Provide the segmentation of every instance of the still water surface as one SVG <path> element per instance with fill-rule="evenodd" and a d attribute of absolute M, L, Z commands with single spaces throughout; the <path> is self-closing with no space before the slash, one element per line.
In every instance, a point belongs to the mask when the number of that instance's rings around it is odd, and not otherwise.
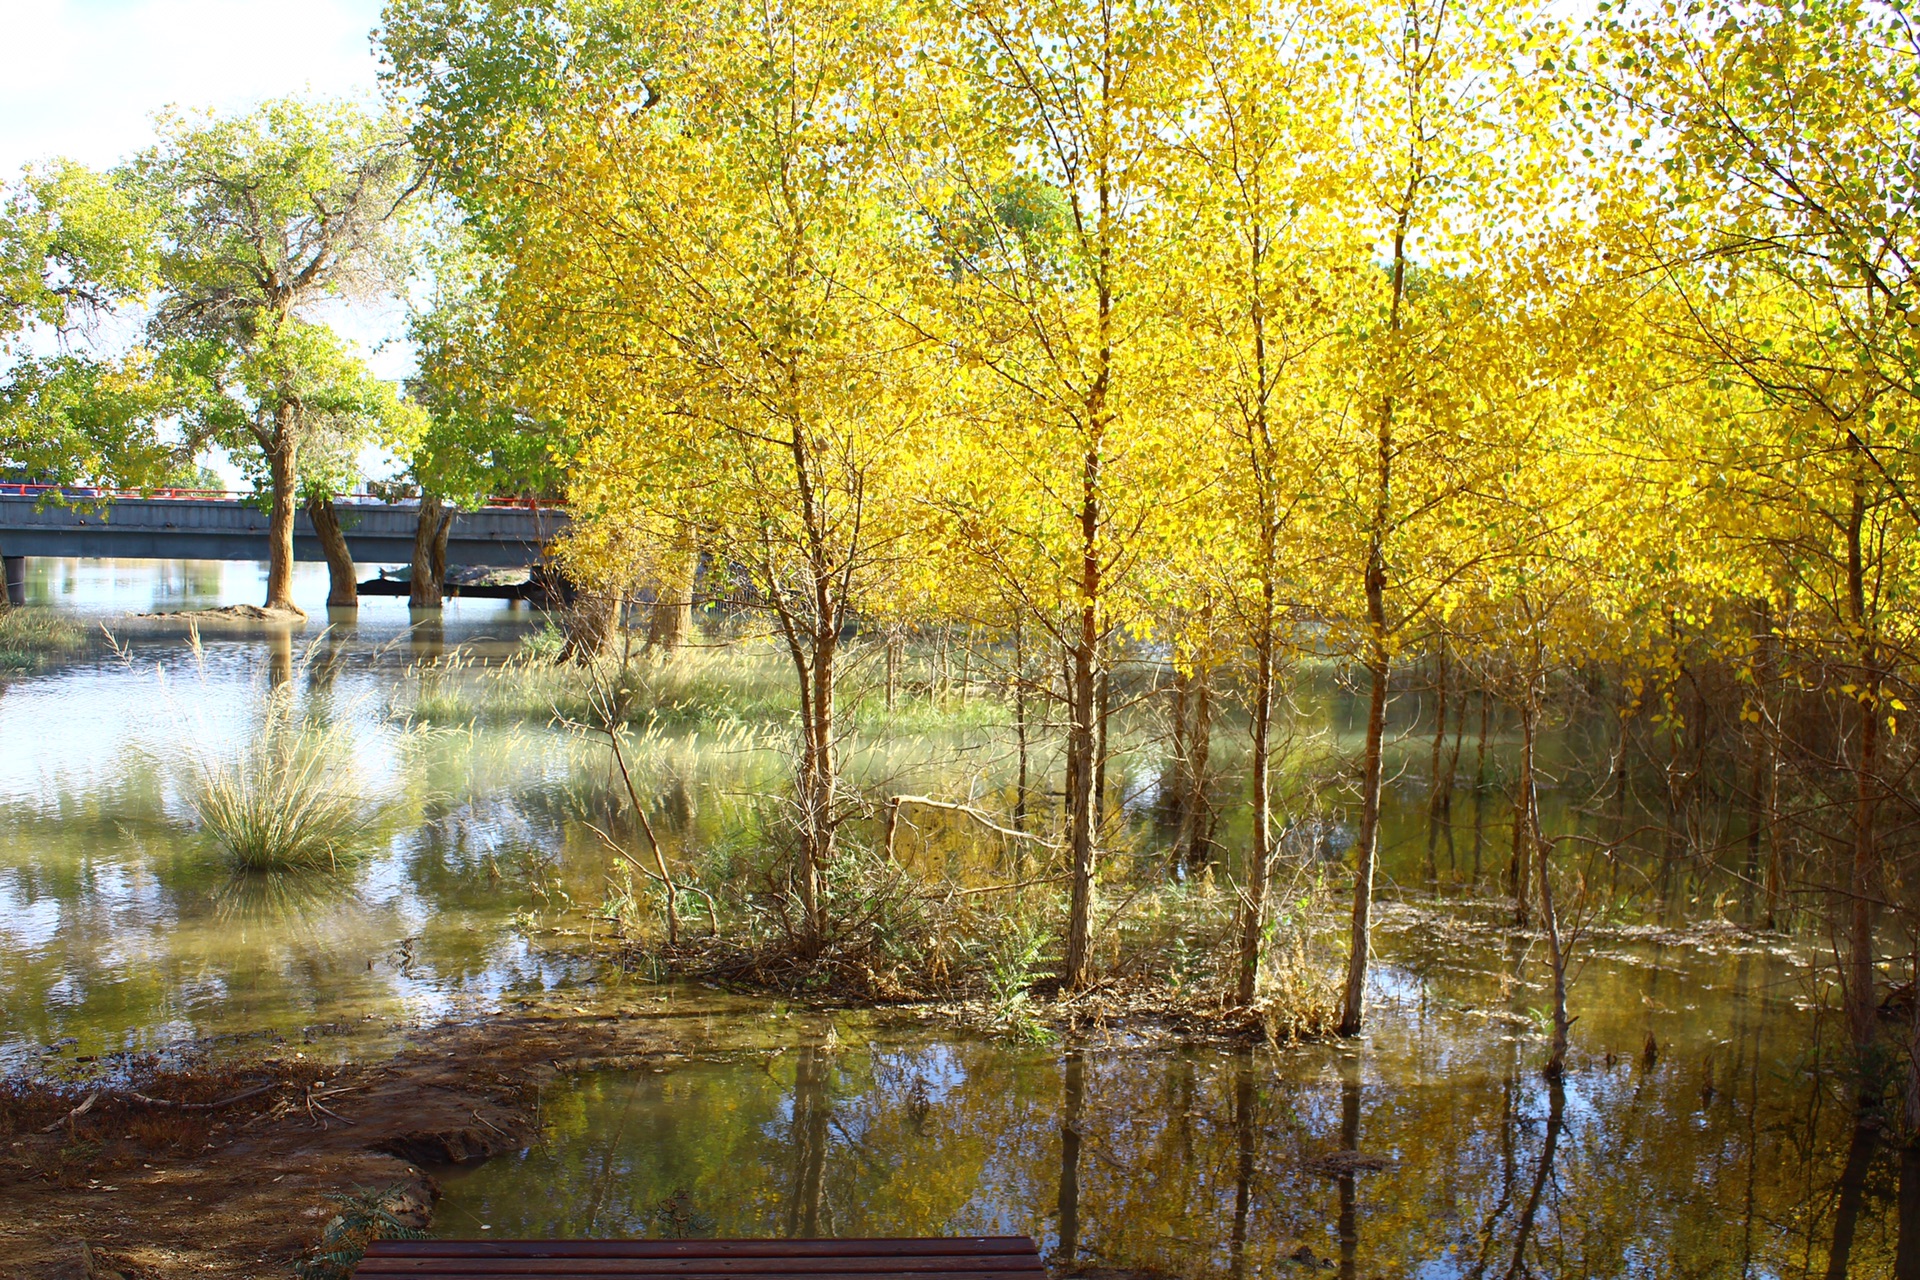
<path fill-rule="evenodd" d="M 1479 975 L 1451 960 L 1447 982 L 1392 977 L 1393 993 L 1363 1046 L 1251 1050 L 1153 1048 L 1100 1040 L 1064 1051 L 793 1019 L 759 1049 L 704 1054 L 662 1071 L 592 1075 L 546 1096 L 544 1138 L 529 1150 L 445 1178 L 437 1229 L 453 1236 L 1034 1234 L 1054 1260 L 1190 1275 L 1475 1276 L 1747 1276 L 1824 1274 L 1853 1136 L 1849 1118 L 1791 1082 L 1798 1042 L 1791 1004 L 1767 993 L 1787 967 L 1761 951 L 1668 963 L 1621 964 L 1582 979 L 1593 1009 L 1587 1044 L 1631 1038 L 1650 1022 L 1676 1035 L 1655 1062 L 1585 1055 L 1558 1090 L 1538 1077 L 1535 1045 L 1499 994 L 1500 955 Z M 1895 1159 L 1869 1149 L 1852 1190 L 1850 1275 L 1892 1274 Z M 1417 954 L 1420 940 L 1399 935 L 1390 950 Z"/>
<path fill-rule="evenodd" d="M 1033 1233 L 1062 1261 L 1191 1274 L 1760 1276 L 1830 1274 L 1837 1234 L 1851 1275 L 1894 1275 L 1903 1197 L 1920 1209 L 1920 1167 L 1860 1135 L 1812 1047 L 1814 971 L 1804 948 L 1729 930 L 1687 940 L 1632 930 L 1597 941 L 1577 978 L 1574 1068 L 1559 1090 L 1539 1079 L 1540 957 L 1503 939 L 1471 902 L 1390 908 L 1379 942 L 1374 1027 L 1360 1044 L 1251 1052 L 1155 1047 L 1097 1033 L 1080 1047 L 1020 1046 L 643 984 L 594 962 L 589 914 L 614 870 L 587 826 L 607 783 L 604 749 L 542 722 L 423 727 L 420 661 L 462 646 L 483 660 L 505 656 L 540 619 L 520 609 L 467 601 L 420 625 L 399 601 L 369 600 L 352 621 L 325 622 L 323 570 L 305 566 L 297 590 L 315 620 L 290 642 L 209 634 L 197 655 L 178 635 L 143 634 L 113 622 L 126 612 L 257 599 L 253 567 L 38 562 L 33 598 L 118 627 L 120 645 L 11 683 L 0 695 L 0 1070 L 55 1070 L 73 1058 L 220 1036 L 284 1035 L 348 1053 L 424 1021 L 522 1004 L 676 1008 L 688 1058 L 658 1072 L 597 1074 L 555 1088 L 543 1101 L 544 1137 L 528 1150 L 447 1178 L 438 1229 L 458 1235 Z M 304 715 L 351 732 L 365 788 L 385 805 L 374 852 L 345 889 L 264 892 L 230 878 L 192 824 L 182 788 L 196 753 L 230 752 L 250 734 L 275 679 L 295 681 Z M 656 822 L 673 849 L 716 846 L 747 821 L 739 796 L 778 778 L 778 754 L 687 732 L 655 744 Z M 885 767 L 931 790 L 951 756 L 923 745 L 890 756 Z M 1414 876 L 1422 796 L 1400 796 L 1398 864 Z M 1920 1239 L 1909 1238 L 1901 1273 L 1920 1276 Z"/>

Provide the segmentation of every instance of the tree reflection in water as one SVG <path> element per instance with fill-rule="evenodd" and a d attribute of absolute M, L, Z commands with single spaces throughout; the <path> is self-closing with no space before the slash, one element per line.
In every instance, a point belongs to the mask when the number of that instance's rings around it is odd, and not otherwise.
<path fill-rule="evenodd" d="M 524 1152 L 448 1177 L 442 1222 L 456 1234 L 485 1222 L 497 1236 L 655 1234 L 662 1202 L 678 1201 L 713 1234 L 754 1236 L 1034 1233 L 1057 1267 L 1115 1266 L 1244 1280 L 1310 1263 L 1348 1277 L 1699 1276 L 1915 1275 L 1913 1232 L 1900 1227 L 1920 1199 L 1918 1158 L 1854 1126 L 1850 1108 L 1806 1105 L 1819 1086 L 1783 1068 L 1750 1019 L 1736 1029 L 1751 1038 L 1709 1090 L 1698 1057 L 1583 1059 L 1561 1084 L 1541 1080 L 1519 1039 L 1378 1038 L 1363 1049 L 1310 1046 L 1281 1052 L 1107 1044 L 1038 1048 L 916 1036 L 828 1050 L 811 1030 L 789 1051 L 725 1053 L 658 1072 L 592 1075 L 562 1086 L 543 1105 L 550 1133 Z"/>
<path fill-rule="evenodd" d="M 828 1050 L 806 1043 L 798 1051 L 792 1098 L 791 1146 L 793 1171 L 792 1186 L 784 1233 L 789 1238 L 820 1238 L 823 1176 L 827 1153 L 828 1127 L 831 1105 L 827 1091 Z"/>
<path fill-rule="evenodd" d="M 1075 1047 L 1064 1054 L 1062 1115 L 1060 1133 L 1060 1165 L 1057 1209 L 1059 1241 L 1054 1264 L 1063 1269 L 1075 1266 L 1079 1240 L 1079 1185 L 1082 1112 L 1085 1094 L 1085 1068 L 1083 1051 Z"/>
<path fill-rule="evenodd" d="M 1358 1221 L 1358 1169 L 1354 1161 L 1343 1162 L 1338 1178 L 1339 1214 L 1338 1220 L 1339 1268 L 1341 1280 L 1353 1280 L 1357 1273 L 1359 1236 Z M 1343 1053 L 1340 1058 L 1341 1104 L 1340 1150 L 1349 1155 L 1358 1155 L 1361 1111 L 1360 1063 L 1353 1053 Z"/>

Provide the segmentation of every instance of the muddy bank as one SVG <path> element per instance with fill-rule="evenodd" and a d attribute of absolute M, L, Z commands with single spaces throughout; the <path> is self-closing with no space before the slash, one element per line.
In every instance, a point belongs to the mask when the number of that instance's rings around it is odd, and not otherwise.
<path fill-rule="evenodd" d="M 563 1073 L 608 1066 L 664 1064 L 674 1053 L 676 1018 L 608 1016 L 583 1018 L 505 1017 L 423 1033 L 415 1047 L 383 1061 L 349 1064 L 315 1062 L 295 1051 L 185 1069 L 132 1068 L 111 1081 L 64 1084 L 15 1081 L 0 1091 L 0 1276 L 54 1280 L 283 1277 L 307 1255 L 340 1206 L 328 1197 L 367 1188 L 390 1193 L 385 1203 L 400 1219 L 424 1227 L 438 1194 L 434 1170 L 520 1147 L 537 1131 L 541 1087 Z"/>

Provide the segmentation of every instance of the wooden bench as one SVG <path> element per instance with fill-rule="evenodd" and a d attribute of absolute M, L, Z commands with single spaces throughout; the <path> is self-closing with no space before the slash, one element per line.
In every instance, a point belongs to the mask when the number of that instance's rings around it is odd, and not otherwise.
<path fill-rule="evenodd" d="M 1043 1280 L 1046 1273 L 1034 1241 L 1027 1237 L 960 1237 L 956 1238 L 879 1238 L 824 1240 L 604 1240 L 555 1241 L 475 1240 L 387 1241 L 371 1243 L 356 1273 L 357 1277 L 430 1277 L 434 1280 L 527 1276 L 613 1280 L 623 1277 L 673 1277 L 677 1280 L 823 1280 L 828 1277 L 853 1277 L 857 1280 Z"/>

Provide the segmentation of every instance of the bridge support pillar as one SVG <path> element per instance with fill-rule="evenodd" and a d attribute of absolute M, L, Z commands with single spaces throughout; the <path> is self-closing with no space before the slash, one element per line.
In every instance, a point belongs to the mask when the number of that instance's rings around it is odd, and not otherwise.
<path fill-rule="evenodd" d="M 25 605 L 26 558 L 22 556 L 0 557 L 0 568 L 3 568 L 5 599 L 9 605 Z"/>

